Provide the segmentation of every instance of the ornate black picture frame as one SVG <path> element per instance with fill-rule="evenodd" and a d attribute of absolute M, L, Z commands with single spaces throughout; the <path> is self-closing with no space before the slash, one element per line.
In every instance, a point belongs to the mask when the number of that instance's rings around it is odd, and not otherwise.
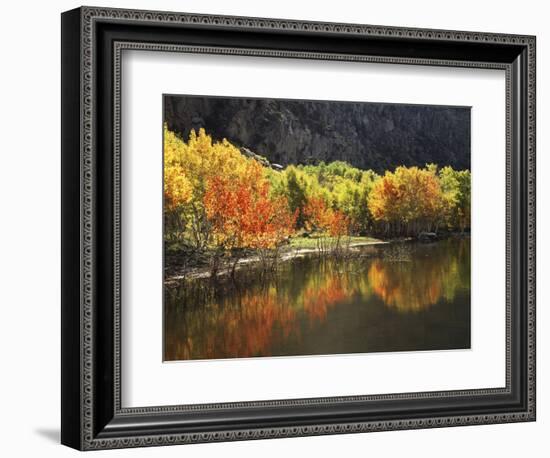
<path fill-rule="evenodd" d="M 535 419 L 535 37 L 528 36 L 344 24 L 82 7 L 62 14 L 62 444 L 83 450 L 422 428 L 527 421 Z M 506 384 L 505 388 L 360 396 L 129 408 L 121 407 L 120 296 L 120 115 L 121 53 L 125 49 L 313 59 L 501 69 L 506 71 L 506 198 Z"/>

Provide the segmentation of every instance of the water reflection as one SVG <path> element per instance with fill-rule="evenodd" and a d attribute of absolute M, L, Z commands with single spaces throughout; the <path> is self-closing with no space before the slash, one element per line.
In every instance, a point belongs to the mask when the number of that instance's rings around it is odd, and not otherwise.
<path fill-rule="evenodd" d="M 431 349 L 468 348 L 470 343 L 470 242 L 466 238 L 426 245 L 410 244 L 364 248 L 358 256 L 344 261 L 306 257 L 283 263 L 276 274 L 262 278 L 254 271 L 240 272 L 236 283 L 231 281 L 213 283 L 205 279 L 187 281 L 175 288 L 168 288 L 165 293 L 165 360 L 171 360 L 319 354 Z"/>
<path fill-rule="evenodd" d="M 438 303 L 442 297 L 452 302 L 459 288 L 470 288 L 470 265 L 469 242 L 460 241 L 456 244 L 447 241 L 437 248 L 430 245 L 419 249 L 419 247 L 404 255 L 398 253 L 396 257 L 392 256 L 392 246 L 388 256 L 373 261 L 368 272 L 368 278 L 375 294 L 381 298 L 387 306 L 392 307 L 401 312 L 411 312 L 424 310 Z M 445 249 L 453 246 L 455 249 Z"/>

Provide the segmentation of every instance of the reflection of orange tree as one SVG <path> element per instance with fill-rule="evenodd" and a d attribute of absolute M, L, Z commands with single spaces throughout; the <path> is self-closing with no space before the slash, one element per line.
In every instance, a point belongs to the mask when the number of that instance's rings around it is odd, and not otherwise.
<path fill-rule="evenodd" d="M 288 297 L 288 302 L 296 308 L 311 321 L 321 322 L 326 321 L 330 309 L 348 301 L 355 295 L 366 301 L 371 294 L 371 289 L 366 275 L 359 275 L 343 262 L 333 259 L 322 259 L 315 261 L 313 273 L 305 278 L 299 290 L 294 292 L 293 297 Z"/>
<path fill-rule="evenodd" d="M 240 295 L 238 304 L 229 304 L 226 300 L 212 301 L 206 304 L 207 314 L 202 308 L 185 310 L 184 331 L 185 339 L 181 339 L 178 332 L 166 334 L 179 337 L 172 341 L 167 340 L 167 359 L 187 359 L 198 358 L 205 359 L 231 357 L 244 357 L 268 355 L 272 345 L 277 342 L 278 335 L 275 330 L 280 328 L 281 335 L 286 337 L 292 332 L 297 333 L 295 316 L 296 312 L 277 292 L 272 286 L 248 291 Z"/>
<path fill-rule="evenodd" d="M 350 272 L 339 272 L 343 263 L 324 261 L 318 261 L 318 269 L 315 274 L 307 276 L 297 289 L 287 282 L 283 283 L 270 276 L 264 277 L 259 285 L 213 294 L 207 284 L 202 284 L 203 290 L 200 290 L 200 282 L 189 281 L 189 286 L 183 294 L 205 302 L 198 308 L 189 307 L 181 316 L 167 318 L 167 327 L 176 327 L 167 333 L 167 360 L 180 359 L 267 356 L 272 355 L 272 348 L 291 335 L 295 340 L 300 338 L 300 321 L 306 318 L 312 324 L 326 321 L 329 310 L 348 300 L 354 295 L 361 295 L 366 299 L 371 292 L 365 275 L 354 275 Z"/>
<path fill-rule="evenodd" d="M 310 287 L 304 290 L 303 297 L 303 307 L 305 312 L 311 320 L 315 319 L 319 321 L 325 321 L 327 317 L 327 313 L 330 308 L 347 299 L 351 296 L 351 291 L 346 289 L 347 284 L 340 276 L 327 278 L 324 285 L 318 285 L 314 288 Z"/>
<path fill-rule="evenodd" d="M 267 348 L 273 343 L 275 323 L 282 331 L 283 335 L 288 336 L 295 325 L 295 311 L 286 304 L 278 296 L 274 288 L 269 288 L 260 294 L 248 293 L 242 296 L 239 309 L 228 309 L 221 321 L 224 325 L 224 345 L 229 355 L 259 355 L 265 353 Z M 217 336 L 211 335 L 209 340 L 214 340 Z M 208 345 L 209 349 L 214 346 Z M 243 322 L 247 325 L 242 326 Z"/>
<path fill-rule="evenodd" d="M 368 272 L 368 279 L 374 293 L 383 300 L 385 304 L 402 312 L 417 311 L 425 310 L 435 304 L 442 298 L 451 301 L 454 297 L 459 287 L 463 282 L 465 277 L 459 268 L 459 261 L 456 256 L 434 254 L 434 257 L 416 259 L 410 262 L 390 262 L 377 259 L 372 262 Z"/>

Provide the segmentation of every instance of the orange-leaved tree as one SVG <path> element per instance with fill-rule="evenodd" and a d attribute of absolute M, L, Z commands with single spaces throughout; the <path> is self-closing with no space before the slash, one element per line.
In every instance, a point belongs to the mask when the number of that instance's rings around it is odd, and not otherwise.
<path fill-rule="evenodd" d="M 243 248 L 249 248 L 258 250 L 262 260 L 266 260 L 270 251 L 275 251 L 295 230 L 297 212 L 291 212 L 286 199 L 282 196 L 276 197 L 270 196 L 270 184 L 261 165 L 255 161 L 249 161 L 243 174 L 236 178 L 232 179 L 222 175 L 215 176 L 208 180 L 204 200 L 204 204 L 207 216 L 213 228 L 213 239 L 216 245 L 226 252 L 233 252 Z M 233 265 L 233 272 L 238 260 L 236 255 Z"/>
<path fill-rule="evenodd" d="M 328 251 L 331 247 L 331 241 L 326 236 L 332 237 L 335 244 L 335 248 L 339 248 L 341 238 L 349 233 L 350 227 L 350 221 L 349 217 L 339 210 L 335 210 L 328 206 L 323 198 L 317 197 L 311 197 L 304 206 L 303 213 L 306 219 L 305 227 L 310 231 L 318 233 L 317 245 L 319 252 Z"/>

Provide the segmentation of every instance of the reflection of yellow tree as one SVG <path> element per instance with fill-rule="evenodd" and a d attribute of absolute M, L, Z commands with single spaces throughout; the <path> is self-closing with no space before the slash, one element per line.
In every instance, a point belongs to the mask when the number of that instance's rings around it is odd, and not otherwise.
<path fill-rule="evenodd" d="M 453 300 L 459 287 L 463 284 L 466 276 L 460 270 L 460 263 L 458 258 L 461 254 L 459 249 L 458 256 L 447 254 L 443 252 L 435 252 L 430 256 L 418 259 L 413 256 L 412 261 L 408 262 L 390 262 L 377 259 L 373 261 L 368 272 L 368 278 L 374 293 L 383 300 L 386 305 L 403 312 L 426 310 L 444 298 L 448 301 Z"/>
<path fill-rule="evenodd" d="M 431 306 L 437 302 L 441 296 L 441 284 L 440 279 L 432 278 L 425 278 L 421 279 L 414 275 L 412 268 L 412 263 L 406 262 L 399 262 L 385 263 L 379 260 L 375 260 L 371 266 L 368 273 L 368 277 L 373 289 L 374 293 L 382 299 L 387 306 L 394 307 L 400 311 L 416 311 L 423 310 Z"/>

